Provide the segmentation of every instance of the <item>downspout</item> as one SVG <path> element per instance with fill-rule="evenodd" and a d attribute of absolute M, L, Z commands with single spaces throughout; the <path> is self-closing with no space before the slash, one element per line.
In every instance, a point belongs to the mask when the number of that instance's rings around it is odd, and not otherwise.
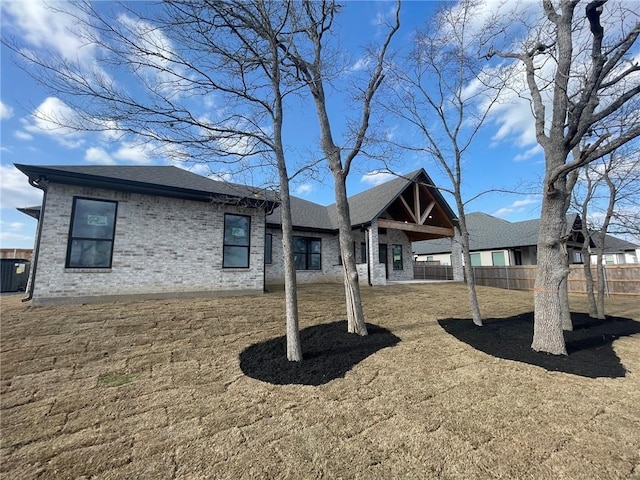
<path fill-rule="evenodd" d="M 39 253 L 41 240 L 42 226 L 43 225 L 47 194 L 47 188 L 37 183 L 40 182 L 46 183 L 46 180 L 40 178 L 36 181 L 30 178 L 29 179 L 29 183 L 30 185 L 43 191 L 43 198 L 39 216 L 36 234 L 36 238 L 35 249 L 32 256 L 31 280 L 28 288 L 27 295 L 21 302 L 26 302 L 32 300 L 33 296 L 36 277 Z"/>

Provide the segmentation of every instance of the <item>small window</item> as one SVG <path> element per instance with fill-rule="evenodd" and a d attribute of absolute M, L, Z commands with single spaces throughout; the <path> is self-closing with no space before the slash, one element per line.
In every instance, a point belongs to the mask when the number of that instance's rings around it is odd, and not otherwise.
<path fill-rule="evenodd" d="M 474 266 L 480 266 L 482 265 L 480 253 L 472 253 L 470 254 L 471 260 L 471 265 Z"/>
<path fill-rule="evenodd" d="M 272 264 L 272 234 L 266 234 L 265 239 L 265 251 L 264 256 L 265 260 L 265 264 Z"/>
<path fill-rule="evenodd" d="M 498 251 L 500 252 L 492 252 L 492 260 L 493 266 L 506 266 L 504 252 L 502 251 Z"/>
<path fill-rule="evenodd" d="M 366 243 L 361 241 L 360 248 L 361 263 L 367 263 L 367 252 Z"/>
<path fill-rule="evenodd" d="M 614 264 L 615 264 L 615 259 L 614 255 L 610 254 L 608 254 L 604 256 L 605 264 L 609 265 Z"/>
<path fill-rule="evenodd" d="M 111 268 L 112 262 L 117 206 L 117 202 L 74 197 L 66 263 L 66 268 Z"/>
<path fill-rule="evenodd" d="M 403 262 L 402 245 L 394 244 L 392 248 L 393 270 L 403 270 Z"/>
<path fill-rule="evenodd" d="M 321 239 L 319 238 L 293 236 L 294 252 L 294 260 L 297 270 L 321 270 Z"/>
<path fill-rule="evenodd" d="M 223 256 L 223 268 L 249 268 L 250 229 L 250 216 L 230 214 L 225 214 Z"/>
<path fill-rule="evenodd" d="M 574 254 L 574 262 L 579 264 L 583 263 L 583 257 L 582 252 L 578 251 L 575 251 Z"/>

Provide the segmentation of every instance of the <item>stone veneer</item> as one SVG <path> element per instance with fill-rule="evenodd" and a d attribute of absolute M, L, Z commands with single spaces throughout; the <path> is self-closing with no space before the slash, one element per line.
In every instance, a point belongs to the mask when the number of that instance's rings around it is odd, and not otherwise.
<path fill-rule="evenodd" d="M 58 184 L 52 184 L 48 187 L 33 299 L 35 305 L 96 296 L 141 295 L 169 293 L 210 293 L 224 291 L 262 291 L 264 284 L 264 267 L 263 263 L 265 220 L 264 211 L 242 207 Z M 85 269 L 65 268 L 67 245 L 74 196 L 118 201 L 112 268 Z M 250 268 L 222 268 L 224 213 L 251 215 Z"/>

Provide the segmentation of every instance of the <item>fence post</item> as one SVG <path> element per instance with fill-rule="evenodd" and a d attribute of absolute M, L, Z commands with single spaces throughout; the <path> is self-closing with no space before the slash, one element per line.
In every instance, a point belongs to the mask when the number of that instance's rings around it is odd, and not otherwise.
<path fill-rule="evenodd" d="M 508 269 L 510 268 L 507 266 L 505 266 L 506 277 L 507 283 L 507 290 L 510 290 L 509 273 Z"/>

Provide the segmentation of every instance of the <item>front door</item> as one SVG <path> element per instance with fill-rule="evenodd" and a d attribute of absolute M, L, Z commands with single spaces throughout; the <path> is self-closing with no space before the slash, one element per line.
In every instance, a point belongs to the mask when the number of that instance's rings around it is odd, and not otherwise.
<path fill-rule="evenodd" d="M 385 268 L 385 278 L 387 279 L 389 278 L 388 274 L 387 255 L 387 244 L 385 243 L 380 243 L 379 246 L 379 263 L 380 263 L 384 264 Z"/>

